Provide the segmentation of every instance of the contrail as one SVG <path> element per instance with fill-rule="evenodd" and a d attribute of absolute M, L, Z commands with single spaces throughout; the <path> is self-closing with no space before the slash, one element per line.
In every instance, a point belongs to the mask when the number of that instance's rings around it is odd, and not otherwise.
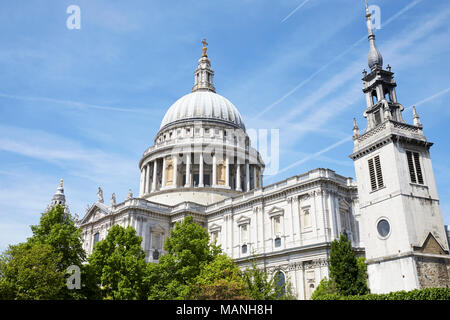
<path fill-rule="evenodd" d="M 268 176 L 267 179 L 271 179 L 276 176 L 292 168 L 304 163 L 325 153 L 331 150 L 352 139 L 351 135 L 321 150 L 302 159 L 280 170 L 274 175 Z M 450 91 L 450 87 L 440 91 L 437 93 L 426 98 L 421 100 L 413 105 L 418 106 L 434 99 L 445 94 Z M 410 107 L 404 109 L 407 110 L 413 108 Z"/>
<path fill-rule="evenodd" d="M 292 11 L 289 15 L 284 18 L 281 22 L 284 22 L 285 21 L 297 11 L 301 8 L 308 2 L 311 0 L 306 0 L 304 1 Z"/>
<path fill-rule="evenodd" d="M 85 108 L 105 110 L 120 112 L 140 113 L 143 114 L 151 114 L 150 110 L 141 109 L 135 108 L 123 108 L 107 106 L 97 105 L 74 101 L 66 100 L 62 100 L 45 97 L 31 97 L 12 95 L 0 93 L 0 97 L 8 98 L 13 99 L 30 101 L 47 102 L 67 105 L 71 105 L 75 107 L 81 108 Z"/>
<path fill-rule="evenodd" d="M 295 162 L 288 166 L 280 170 L 274 175 L 267 178 L 268 179 L 270 179 L 290 169 L 310 160 L 319 156 L 343 144 L 352 139 L 352 135 L 349 135 L 349 136 L 319 151 Z"/>
<path fill-rule="evenodd" d="M 431 96 L 421 100 L 413 105 L 417 107 L 418 106 L 430 101 L 440 96 L 445 94 L 450 91 L 450 87 L 448 88 L 443 90 Z M 404 109 L 406 110 L 410 109 L 413 107 L 411 106 L 406 108 Z"/>
<path fill-rule="evenodd" d="M 273 103 L 265 108 L 260 113 L 255 116 L 255 120 L 261 116 L 283 101 L 288 97 L 294 93 L 303 86 L 308 83 L 320 73 L 326 69 L 331 65 L 344 56 L 349 52 L 361 42 L 367 38 L 367 36 L 363 36 L 347 49 L 337 56 L 332 59 L 312 74 L 306 79 L 301 82 L 295 87 L 288 92 Z M 401 15 L 415 6 L 424 0 L 416 0 L 406 6 L 401 10 L 386 21 L 383 25 L 383 27 L 389 24 Z M 298 8 L 305 3 L 306 1 L 301 4 Z"/>

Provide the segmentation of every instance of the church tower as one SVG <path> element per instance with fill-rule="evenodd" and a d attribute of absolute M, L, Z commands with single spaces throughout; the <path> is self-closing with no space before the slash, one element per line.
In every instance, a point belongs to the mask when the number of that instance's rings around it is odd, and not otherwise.
<path fill-rule="evenodd" d="M 363 90 L 366 100 L 366 108 L 363 114 L 367 121 L 366 131 L 360 135 L 355 119 L 353 127 L 354 148 L 351 157 L 354 162 L 359 198 L 360 224 L 360 232 L 367 259 L 370 289 L 372 293 L 379 293 L 428 287 L 450 287 L 450 257 L 429 150 L 433 143 L 427 141 L 416 109 L 413 107 L 413 124 L 407 124 L 401 115 L 405 109 L 397 100 L 396 89 L 396 81 L 389 65 L 384 69 L 382 56 L 376 45 L 370 13 L 366 2 L 366 16 L 370 46 L 368 58 L 369 72 L 363 71 Z"/>

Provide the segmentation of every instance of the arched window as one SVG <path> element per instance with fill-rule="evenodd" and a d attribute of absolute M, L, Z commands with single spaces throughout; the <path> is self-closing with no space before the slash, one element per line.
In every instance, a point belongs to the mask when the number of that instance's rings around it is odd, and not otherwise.
<path fill-rule="evenodd" d="M 371 94 L 372 98 L 372 101 L 374 105 L 377 103 L 378 99 L 377 94 L 375 89 L 374 92 L 373 90 Z"/>
<path fill-rule="evenodd" d="M 386 101 L 391 101 L 390 97 L 390 93 L 389 89 L 385 89 L 384 92 L 384 97 Z"/>
<path fill-rule="evenodd" d="M 282 296 L 285 295 L 285 276 L 283 272 L 279 271 L 275 274 L 274 278 L 275 280 L 275 286 L 277 290 L 278 294 L 278 296 Z"/>

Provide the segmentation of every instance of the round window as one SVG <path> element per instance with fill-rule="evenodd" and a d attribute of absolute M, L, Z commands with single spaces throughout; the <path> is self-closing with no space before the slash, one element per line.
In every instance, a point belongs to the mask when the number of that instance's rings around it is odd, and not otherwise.
<path fill-rule="evenodd" d="M 378 222 L 377 227 L 377 228 L 379 235 L 382 237 L 387 237 L 390 231 L 390 225 L 388 221 L 384 219 L 382 219 Z"/>

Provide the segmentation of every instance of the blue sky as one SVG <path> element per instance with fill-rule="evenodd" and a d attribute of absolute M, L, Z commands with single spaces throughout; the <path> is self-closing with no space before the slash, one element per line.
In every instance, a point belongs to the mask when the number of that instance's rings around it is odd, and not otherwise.
<path fill-rule="evenodd" d="M 23 241 L 31 234 L 29 226 L 38 223 L 62 176 L 70 211 L 83 217 L 86 205 L 95 202 L 98 185 L 103 188 L 106 201 L 114 191 L 119 202 L 123 201 L 131 187 L 137 195 L 139 186 L 138 162 L 145 149 L 150 146 L 166 111 L 172 103 L 191 90 L 197 61 L 201 54 L 201 39 L 206 38 L 209 44 L 208 53 L 215 71 L 215 85 L 218 93 L 226 97 L 237 106 L 248 128 L 265 129 L 280 129 L 280 174 L 264 178 L 265 185 L 319 167 L 331 168 L 341 175 L 354 177 L 353 163 L 347 156 L 352 153 L 352 120 L 355 116 L 361 130 L 365 129 L 361 73 L 367 66 L 368 45 L 362 0 L 291 0 L 271 1 L 261 0 L 173 1 L 51 0 L 1 1 L 0 8 L 0 197 L 0 251 L 9 244 Z M 375 30 L 379 49 L 395 74 L 398 100 L 405 106 L 404 119 L 412 124 L 411 105 L 416 104 L 428 140 L 434 142 L 431 153 L 445 224 L 450 224 L 450 170 L 448 166 L 450 131 L 448 127 L 450 112 L 446 103 L 450 96 L 450 24 L 450 3 L 445 0 L 378 0 L 369 2 L 381 7 L 381 30 Z M 81 30 L 70 30 L 66 27 L 67 7 L 74 4 L 81 8 Z"/>

